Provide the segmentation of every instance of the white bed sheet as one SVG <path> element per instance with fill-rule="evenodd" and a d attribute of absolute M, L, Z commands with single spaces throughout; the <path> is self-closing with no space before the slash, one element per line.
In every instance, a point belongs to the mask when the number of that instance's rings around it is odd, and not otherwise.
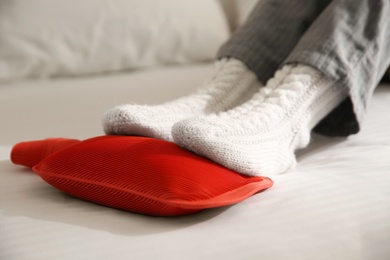
<path fill-rule="evenodd" d="M 381 86 L 376 90 L 362 132 L 346 139 L 333 139 L 315 136 L 310 147 L 298 153 L 298 167 L 286 174 L 271 177 L 276 182 L 274 187 L 233 206 L 204 211 L 190 216 L 168 218 L 150 217 L 116 210 L 82 201 L 61 193 L 44 182 L 30 170 L 11 164 L 8 159 L 11 145 L 20 141 L 60 136 L 84 139 L 101 134 L 100 123 L 101 114 L 108 108 L 116 104 L 132 101 L 140 103 L 159 103 L 188 93 L 202 82 L 211 65 L 195 65 L 193 66 L 171 67 L 114 75 L 39 82 L 22 82 L 0 86 L 0 116 L 1 120 L 0 153 L 0 259 L 215 259 L 390 259 L 390 91 L 390 86 Z"/>

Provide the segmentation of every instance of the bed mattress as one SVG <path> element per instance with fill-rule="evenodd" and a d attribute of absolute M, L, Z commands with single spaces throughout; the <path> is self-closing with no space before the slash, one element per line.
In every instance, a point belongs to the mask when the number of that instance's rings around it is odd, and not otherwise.
<path fill-rule="evenodd" d="M 44 182 L 30 170 L 10 163 L 9 152 L 15 142 L 53 137 L 66 137 L 82 139 L 102 134 L 100 119 L 105 110 L 117 104 L 132 102 L 150 104 L 163 102 L 189 93 L 204 81 L 211 64 L 176 66 L 123 73 L 80 78 L 17 82 L 0 85 L 0 259 L 14 260 L 27 259 L 229 259 L 372 259 L 381 260 L 390 259 L 390 115 L 390 86 L 382 85 L 376 89 L 365 122 L 360 133 L 346 138 L 330 138 L 314 135 L 308 148 L 298 152 L 298 167 L 285 174 L 270 176 L 275 182 L 273 187 L 233 206 L 207 210 L 188 216 L 166 218 L 145 216 L 117 210 L 79 200 L 58 191 Z"/>

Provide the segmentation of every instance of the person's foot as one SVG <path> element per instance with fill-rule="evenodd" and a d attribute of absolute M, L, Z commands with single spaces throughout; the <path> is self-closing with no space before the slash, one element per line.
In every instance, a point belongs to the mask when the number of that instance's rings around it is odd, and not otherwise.
<path fill-rule="evenodd" d="M 160 105 L 149 106 L 145 105 L 128 104 L 115 107 L 106 112 L 103 119 L 103 129 L 106 134 L 123 135 L 137 135 L 157 138 L 172 141 L 171 130 L 173 124 L 181 120 L 188 118 L 227 110 L 241 104 L 250 98 L 261 86 L 254 73 L 249 70 L 241 61 L 231 58 L 225 58 L 216 62 L 212 77 L 204 86 L 195 93 L 186 97 Z"/>
<path fill-rule="evenodd" d="M 280 70 L 275 75 L 252 99 L 238 107 L 226 112 L 188 119 L 176 123 L 171 130 L 175 142 L 180 146 L 212 160 L 228 168 L 247 175 L 270 175 L 285 172 L 296 164 L 294 150 L 307 146 L 309 142 L 311 129 L 328 113 L 340 103 L 345 96 L 341 88 L 336 88 L 317 71 L 309 67 L 300 65 L 296 66 L 286 65 Z"/>

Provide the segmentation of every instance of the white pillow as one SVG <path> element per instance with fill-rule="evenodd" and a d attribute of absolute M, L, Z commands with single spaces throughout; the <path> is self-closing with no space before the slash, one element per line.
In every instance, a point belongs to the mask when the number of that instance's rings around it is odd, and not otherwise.
<path fill-rule="evenodd" d="M 78 75 L 138 68 L 157 64 L 176 63 L 182 63 L 207 60 L 215 57 L 218 47 L 227 39 L 229 31 L 225 16 L 218 1 L 210 0 L 195 0 L 189 1 L 175 0 L 0 0 L 0 80 L 11 80 L 19 78 Z"/>

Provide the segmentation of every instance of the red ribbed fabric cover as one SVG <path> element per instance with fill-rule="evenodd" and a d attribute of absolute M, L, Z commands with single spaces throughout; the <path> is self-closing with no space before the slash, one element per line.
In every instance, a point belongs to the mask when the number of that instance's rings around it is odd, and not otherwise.
<path fill-rule="evenodd" d="M 174 143 L 150 138 L 130 136 L 102 136 L 79 142 L 52 154 L 32 168 L 43 180 L 62 191 L 82 199 L 110 207 L 138 213 L 160 216 L 172 216 L 188 214 L 204 209 L 229 205 L 239 202 L 260 191 L 271 187 L 273 183 L 268 177 L 250 177 L 239 174 L 207 159 L 196 155 L 179 147 Z"/>

